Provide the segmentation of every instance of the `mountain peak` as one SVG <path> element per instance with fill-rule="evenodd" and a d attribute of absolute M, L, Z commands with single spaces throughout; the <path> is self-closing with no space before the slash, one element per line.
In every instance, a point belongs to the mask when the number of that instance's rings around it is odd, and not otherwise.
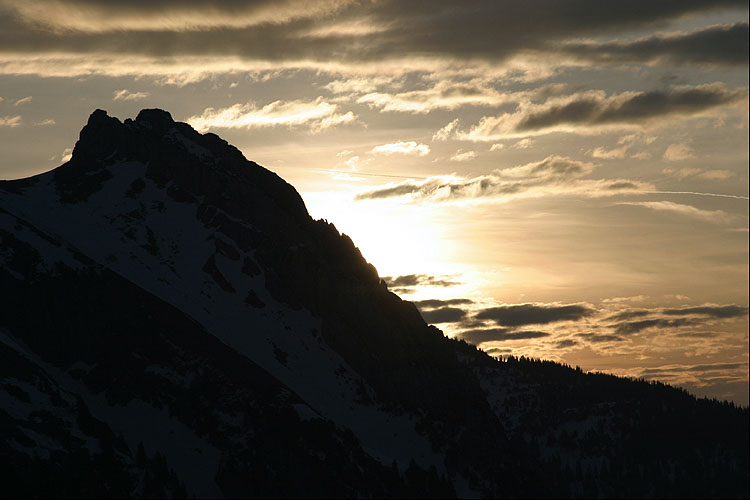
<path fill-rule="evenodd" d="M 175 122 L 169 112 L 158 108 L 141 110 L 134 121 L 127 118 L 124 123 L 115 117 L 110 117 L 105 110 L 97 109 L 90 115 L 86 126 L 82 129 L 79 140 L 73 152 L 72 158 L 82 158 L 88 160 L 100 160 L 110 157 L 113 153 L 118 152 L 120 156 L 129 156 L 134 154 L 139 158 L 150 149 L 146 147 L 156 139 L 160 138 L 171 129 L 176 128 L 185 135 L 195 138 L 200 135 L 187 124 Z"/>
<path fill-rule="evenodd" d="M 149 109 L 142 109 L 138 114 L 136 118 L 136 122 L 147 122 L 156 125 L 172 125 L 175 123 L 170 113 L 167 111 L 157 108 L 153 108 Z"/>

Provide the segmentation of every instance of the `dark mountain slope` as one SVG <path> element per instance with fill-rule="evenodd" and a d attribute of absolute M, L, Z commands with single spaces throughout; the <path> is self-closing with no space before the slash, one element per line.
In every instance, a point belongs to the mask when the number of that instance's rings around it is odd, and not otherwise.
<path fill-rule="evenodd" d="M 5 300 L 0 305 L 1 389 L 0 415 L 9 435 L 0 457 L 16 491 L 45 496 L 32 479 L 62 461 L 71 464 L 60 477 L 75 478 L 74 469 L 98 471 L 93 480 L 65 479 L 72 491 L 79 482 L 81 495 L 158 496 L 175 494 L 245 496 L 508 496 L 622 494 L 671 496 L 686 485 L 703 495 L 747 496 L 747 411 L 695 399 L 677 390 L 608 377 L 583 374 L 559 365 L 497 361 L 425 324 L 415 307 L 392 294 L 350 240 L 327 222 L 311 220 L 298 193 L 278 176 L 244 158 L 240 152 L 213 134 L 200 134 L 162 110 L 145 110 L 124 123 L 98 110 L 91 115 L 68 163 L 44 175 L 0 184 L 0 289 Z M 41 430 L 30 416 L 40 408 L 59 420 Z M 693 429 L 700 420 L 706 430 L 679 442 L 677 429 Z M 66 404 L 42 404 L 57 398 Z M 642 440 L 646 451 L 633 447 Z"/>

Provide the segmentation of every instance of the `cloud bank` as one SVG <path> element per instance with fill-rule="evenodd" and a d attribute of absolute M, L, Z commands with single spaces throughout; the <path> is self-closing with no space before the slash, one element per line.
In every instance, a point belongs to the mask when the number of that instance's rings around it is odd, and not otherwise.
<path fill-rule="evenodd" d="M 618 179 L 611 180 L 593 179 L 581 179 L 594 170 L 595 164 L 553 155 L 540 161 L 500 170 L 496 170 L 490 174 L 471 178 L 462 178 L 454 175 L 433 177 L 421 181 L 409 180 L 398 183 L 392 183 L 377 189 L 360 193 L 354 199 L 359 200 L 371 200 L 398 197 L 408 197 L 413 200 L 423 200 L 436 202 L 463 199 L 507 199 L 515 197 L 534 197 L 550 195 L 576 194 L 591 197 L 613 196 L 619 194 L 653 191 L 653 186 L 641 182 Z"/>

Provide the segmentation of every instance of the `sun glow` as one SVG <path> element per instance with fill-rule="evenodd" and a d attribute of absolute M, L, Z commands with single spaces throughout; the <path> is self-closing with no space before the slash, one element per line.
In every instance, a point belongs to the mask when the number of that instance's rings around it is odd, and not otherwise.
<path fill-rule="evenodd" d="M 334 223 L 338 230 L 352 238 L 366 260 L 376 266 L 381 276 L 393 276 L 417 273 L 448 274 L 452 271 L 446 267 L 445 259 L 447 242 L 442 239 L 435 226 L 429 222 L 430 214 L 423 211 L 408 210 L 400 201 L 381 202 L 376 205 L 369 203 L 354 203 L 350 193 L 334 192 L 310 192 L 302 194 L 308 209 L 314 218 L 322 218 Z"/>

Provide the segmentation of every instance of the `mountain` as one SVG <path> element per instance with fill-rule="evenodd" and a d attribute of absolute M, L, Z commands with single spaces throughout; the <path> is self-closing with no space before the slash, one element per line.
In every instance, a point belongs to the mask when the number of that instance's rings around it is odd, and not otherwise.
<path fill-rule="evenodd" d="M 427 325 L 414 305 L 392 293 L 350 239 L 325 220 L 312 220 L 295 188 L 215 135 L 199 133 L 162 110 L 150 109 L 122 122 L 99 109 L 91 115 L 68 162 L 46 174 L 0 183 L 0 450 L 3 496 L 150 497 L 329 497 L 748 496 L 748 409 L 692 396 L 669 386 L 584 372 L 551 362 L 512 358 L 498 360 Z"/>

